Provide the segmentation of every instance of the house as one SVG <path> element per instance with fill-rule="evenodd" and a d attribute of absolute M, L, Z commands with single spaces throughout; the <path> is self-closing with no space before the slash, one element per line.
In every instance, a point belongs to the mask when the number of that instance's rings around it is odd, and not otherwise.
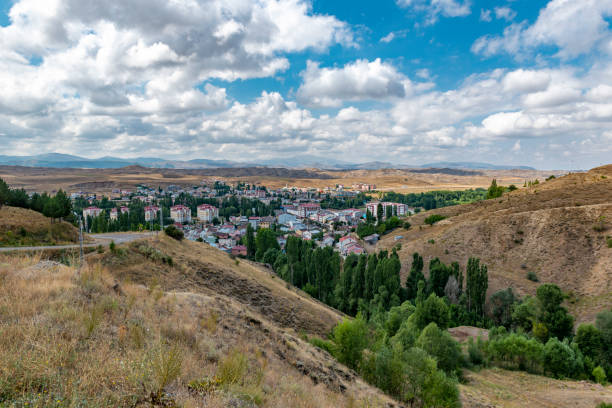
<path fill-rule="evenodd" d="M 146 206 L 144 209 L 145 220 L 146 222 L 150 222 L 154 221 L 157 217 L 157 214 L 160 210 L 160 208 L 156 206 Z"/>
<path fill-rule="evenodd" d="M 348 235 L 339 239 L 338 245 L 341 252 L 345 252 L 345 249 L 351 245 L 357 244 L 357 243 L 356 239 L 349 235 Z"/>
<path fill-rule="evenodd" d="M 253 229 L 257 229 L 260 221 L 262 219 L 259 217 L 250 217 L 249 216 L 248 221 L 251 225 Z"/>
<path fill-rule="evenodd" d="M 268 217 L 262 217 L 260 220 L 259 224 L 259 228 L 269 228 L 274 224 L 275 220 L 275 218 L 271 216 L 266 216 Z"/>
<path fill-rule="evenodd" d="M 321 247 L 326 247 L 333 246 L 334 242 L 334 238 L 330 236 L 324 237 L 320 244 Z"/>
<path fill-rule="evenodd" d="M 317 213 L 320 209 L 321 207 L 319 203 L 301 203 L 303 204 L 299 204 L 297 208 L 298 216 L 304 218 L 308 217 L 312 214 Z"/>
<path fill-rule="evenodd" d="M 363 238 L 364 241 L 369 244 L 372 245 L 376 244 L 378 242 L 379 236 L 378 234 L 373 234 Z"/>
<path fill-rule="evenodd" d="M 84 209 L 83 210 L 83 216 L 84 218 L 91 217 L 95 217 L 99 216 L 102 212 L 103 210 L 97 207 L 93 206 L 92 206 Z"/>
<path fill-rule="evenodd" d="M 278 215 L 277 219 L 279 224 L 284 225 L 288 225 L 292 223 L 297 221 L 296 216 L 288 213 L 285 213 Z"/>
<path fill-rule="evenodd" d="M 177 205 L 170 208 L 170 217 L 174 222 L 179 223 L 184 223 L 191 222 L 191 209 L 183 205 Z"/>
<path fill-rule="evenodd" d="M 352 244 L 345 248 L 343 255 L 347 256 L 351 254 L 359 255 L 365 253 L 365 252 L 364 248 L 363 248 L 357 244 Z"/>
<path fill-rule="evenodd" d="M 231 248 L 231 254 L 237 256 L 247 256 L 247 247 L 243 245 L 236 245 Z"/>
<path fill-rule="evenodd" d="M 202 204 L 197 207 L 197 217 L 200 221 L 207 222 L 212 222 L 214 218 L 218 218 L 218 209 L 212 205 L 206 204 Z"/>

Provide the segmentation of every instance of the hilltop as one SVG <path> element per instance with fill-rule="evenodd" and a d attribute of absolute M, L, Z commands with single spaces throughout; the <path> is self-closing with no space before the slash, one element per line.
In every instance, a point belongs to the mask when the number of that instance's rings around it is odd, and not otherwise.
<path fill-rule="evenodd" d="M 23 246 L 56 245 L 78 243 L 79 232 L 72 224 L 62 221 L 56 220 L 55 222 L 41 214 L 32 210 L 14 207 L 4 206 L 0 209 L 0 246 Z"/>
<path fill-rule="evenodd" d="M 489 296 L 497 290 L 511 287 L 521 295 L 533 294 L 538 284 L 546 282 L 555 283 L 571 295 L 568 305 L 579 321 L 591 320 L 596 312 L 600 311 L 612 304 L 612 251 L 607 237 L 612 236 L 612 166 L 603 166 L 584 173 L 574 173 L 505 194 L 500 198 L 464 205 L 442 208 L 418 214 L 410 218 L 412 229 L 389 234 L 378 243 L 378 248 L 390 248 L 399 243 L 403 246 L 399 254 L 403 262 L 403 277 L 409 272 L 412 252 L 418 252 L 424 256 L 426 263 L 436 256 L 444 262 L 459 261 L 464 268 L 469 257 L 478 257 L 489 267 Z M 424 225 L 424 219 L 431 214 L 438 214 L 448 218 L 431 226 Z M 527 272 L 535 272 L 540 283 L 533 282 L 526 278 Z"/>

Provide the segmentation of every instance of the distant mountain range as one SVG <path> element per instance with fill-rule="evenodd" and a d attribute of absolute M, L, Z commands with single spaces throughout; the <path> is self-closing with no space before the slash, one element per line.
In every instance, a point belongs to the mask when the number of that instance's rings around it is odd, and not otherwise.
<path fill-rule="evenodd" d="M 505 166 L 473 162 L 441 162 L 431 163 L 419 166 L 399 165 L 388 162 L 382 162 L 376 161 L 364 163 L 353 163 L 310 155 L 262 160 L 257 162 L 241 162 L 225 160 L 200 159 L 186 160 L 171 160 L 146 157 L 126 159 L 108 156 L 92 159 L 72 155 L 56 153 L 27 156 L 16 156 L 0 155 L 0 165 L 11 165 L 33 167 L 71 168 L 119 168 L 134 165 L 153 168 L 171 168 L 182 169 L 215 168 L 264 167 L 307 168 L 314 168 L 336 170 L 376 169 L 391 168 L 440 168 L 463 169 L 481 169 L 494 170 L 513 169 L 536 170 L 527 166 Z"/>

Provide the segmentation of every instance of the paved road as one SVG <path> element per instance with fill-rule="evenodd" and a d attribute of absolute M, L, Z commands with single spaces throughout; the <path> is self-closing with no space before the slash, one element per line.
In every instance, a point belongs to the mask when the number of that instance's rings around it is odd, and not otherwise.
<path fill-rule="evenodd" d="M 147 232 L 145 233 L 113 233 L 89 234 L 89 236 L 95 240 L 95 243 L 89 243 L 82 245 L 85 247 L 96 247 L 100 245 L 108 246 L 112 240 L 116 243 L 125 243 L 156 234 L 155 232 Z M 1 247 L 0 252 L 23 251 L 58 249 L 68 249 L 79 248 L 79 244 L 71 244 L 69 245 L 43 246 L 33 246 L 25 247 L 27 246 L 13 247 Z"/>

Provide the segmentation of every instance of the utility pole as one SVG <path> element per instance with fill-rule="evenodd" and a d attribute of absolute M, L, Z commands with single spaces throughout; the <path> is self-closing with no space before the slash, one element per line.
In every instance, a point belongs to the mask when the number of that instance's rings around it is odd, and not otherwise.
<path fill-rule="evenodd" d="M 83 241 L 83 226 L 82 217 L 79 217 L 79 234 L 80 254 L 80 267 L 82 267 L 84 263 Z"/>

